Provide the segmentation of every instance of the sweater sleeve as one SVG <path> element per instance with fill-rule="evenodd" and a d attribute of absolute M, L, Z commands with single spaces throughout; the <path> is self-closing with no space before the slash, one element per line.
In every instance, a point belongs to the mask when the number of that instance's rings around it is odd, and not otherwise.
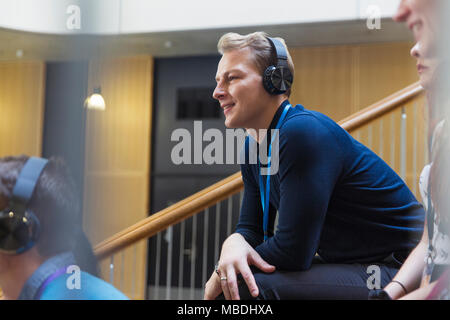
<path fill-rule="evenodd" d="M 314 256 L 318 248 L 321 232 L 325 219 L 330 199 L 343 167 L 343 153 L 342 148 L 333 132 L 313 116 L 302 115 L 296 117 L 295 121 L 288 119 L 280 131 L 279 144 L 279 155 L 280 199 L 278 211 L 279 216 L 277 232 L 265 242 L 261 243 L 255 248 L 264 260 L 282 270 L 305 270 L 310 267 Z"/>

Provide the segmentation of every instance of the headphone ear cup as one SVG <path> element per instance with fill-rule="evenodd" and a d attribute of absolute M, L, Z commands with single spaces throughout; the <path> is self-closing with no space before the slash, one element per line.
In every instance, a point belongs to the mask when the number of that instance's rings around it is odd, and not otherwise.
<path fill-rule="evenodd" d="M 9 254 L 19 254 L 24 252 L 31 248 L 36 242 L 39 235 L 40 225 L 36 216 L 31 212 L 25 212 L 25 214 L 18 214 L 8 210 L 0 213 L 0 251 Z"/>
<path fill-rule="evenodd" d="M 266 91 L 273 95 L 277 95 L 285 93 L 292 86 L 293 78 L 292 74 L 289 68 L 281 67 L 269 66 L 265 71 L 263 75 L 263 84 Z"/>
<path fill-rule="evenodd" d="M 263 77 L 263 85 L 265 89 L 268 93 L 272 95 L 275 94 L 275 87 L 273 86 L 272 79 L 272 75 L 273 73 L 276 69 L 276 67 L 272 65 L 273 66 L 269 66 L 264 72 Z"/>
<path fill-rule="evenodd" d="M 274 87 L 278 94 L 281 94 L 286 92 L 292 86 L 293 78 L 292 74 L 289 68 L 283 67 L 277 67 L 272 74 L 271 80 Z"/>

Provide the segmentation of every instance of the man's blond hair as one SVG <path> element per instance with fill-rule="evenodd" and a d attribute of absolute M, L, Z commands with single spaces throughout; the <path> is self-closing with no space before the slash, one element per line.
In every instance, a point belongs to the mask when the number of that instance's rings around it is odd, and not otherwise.
<path fill-rule="evenodd" d="M 256 32 L 245 35 L 243 35 L 236 33 L 226 33 L 220 38 L 217 46 L 219 53 L 223 55 L 225 52 L 242 49 L 248 47 L 249 47 L 253 54 L 253 61 L 260 73 L 263 74 L 266 68 L 272 65 L 276 65 L 277 61 L 276 53 L 273 49 L 268 39 L 267 40 L 268 35 L 264 32 Z M 294 75 L 294 64 L 290 55 L 284 39 L 278 37 L 274 39 L 278 39 L 285 47 L 288 59 L 288 65 L 293 77 Z M 289 96 L 291 92 L 291 88 L 285 93 Z"/>

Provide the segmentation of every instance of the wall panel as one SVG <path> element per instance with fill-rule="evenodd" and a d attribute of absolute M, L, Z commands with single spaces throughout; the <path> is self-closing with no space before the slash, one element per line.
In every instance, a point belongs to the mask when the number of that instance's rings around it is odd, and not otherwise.
<path fill-rule="evenodd" d="M 30 61 L 26 62 L 0 62 L 0 156 L 24 154 L 37 156 L 41 155 L 42 147 L 44 103 L 45 83 L 45 63 L 38 61 Z"/>
<path fill-rule="evenodd" d="M 90 62 L 88 87 L 91 93 L 95 87 L 100 86 L 106 103 L 106 111 L 88 110 L 86 121 L 86 135 L 84 209 L 84 225 L 91 242 L 95 244 L 131 225 L 147 217 L 149 205 L 150 145 L 151 139 L 150 132 L 152 108 L 151 103 L 153 60 L 148 56 L 140 56 L 96 61 Z M 120 268 L 128 271 L 123 274 L 123 278 L 114 277 L 114 285 L 130 297 L 140 299 L 144 298 L 146 279 L 147 245 L 144 243 L 126 250 L 126 258 Z M 104 278 L 109 279 L 109 264 L 102 270 Z M 130 257 L 130 249 L 134 256 Z"/>
<path fill-rule="evenodd" d="M 360 45 L 354 53 L 359 55 L 358 64 L 354 66 L 359 74 L 358 79 L 358 83 L 353 86 L 358 86 L 359 92 L 359 99 L 353 107 L 355 112 L 405 87 L 418 80 L 416 65 L 416 60 L 409 55 L 412 43 L 385 43 L 383 44 L 374 44 Z"/>
<path fill-rule="evenodd" d="M 352 100 L 353 99 L 352 92 L 353 79 L 352 68 L 353 64 L 352 55 L 352 48 L 345 46 L 337 47 L 323 47 L 294 49 L 290 50 L 295 66 L 295 76 L 291 99 L 291 103 L 299 103 L 310 109 L 316 110 L 326 114 L 337 120 L 344 118 L 351 112 Z"/>
<path fill-rule="evenodd" d="M 338 121 L 401 89 L 418 80 L 414 59 L 408 55 L 412 44 L 407 42 L 403 43 L 364 44 L 339 46 L 295 48 L 290 49 L 295 67 L 295 78 L 290 102 L 303 104 L 306 108 L 319 111 Z"/>

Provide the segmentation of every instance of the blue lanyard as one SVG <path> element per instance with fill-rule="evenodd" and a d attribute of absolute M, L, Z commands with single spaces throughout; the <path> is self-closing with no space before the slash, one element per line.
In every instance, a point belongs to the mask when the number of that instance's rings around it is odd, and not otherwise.
<path fill-rule="evenodd" d="M 39 301 L 44 291 L 48 286 L 51 282 L 60 276 L 66 273 L 67 268 L 68 266 L 61 268 L 56 271 L 48 277 L 45 280 L 39 288 L 37 293 L 36 294 L 34 299 Z"/>
<path fill-rule="evenodd" d="M 261 174 L 260 167 L 259 154 L 258 157 L 258 167 L 259 181 L 260 195 L 263 212 L 263 219 L 264 241 L 268 240 L 268 224 L 270 188 L 270 180 L 271 158 L 272 144 L 277 133 L 291 106 L 292 105 L 288 104 L 283 111 L 283 112 L 279 119 L 275 129 L 276 131 L 274 135 L 272 136 L 271 141 L 269 147 L 267 168 L 266 185 L 265 189 L 263 181 Z"/>

